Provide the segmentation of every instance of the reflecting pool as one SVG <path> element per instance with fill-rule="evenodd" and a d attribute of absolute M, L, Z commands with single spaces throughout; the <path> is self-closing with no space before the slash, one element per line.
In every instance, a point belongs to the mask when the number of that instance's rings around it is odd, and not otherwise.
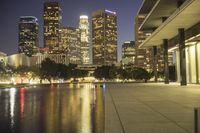
<path fill-rule="evenodd" d="M 0 89 L 0 133 L 104 133 L 104 101 L 105 85 L 96 85 L 87 83 L 89 84 L 66 84 L 44 85 L 18 88 Z"/>

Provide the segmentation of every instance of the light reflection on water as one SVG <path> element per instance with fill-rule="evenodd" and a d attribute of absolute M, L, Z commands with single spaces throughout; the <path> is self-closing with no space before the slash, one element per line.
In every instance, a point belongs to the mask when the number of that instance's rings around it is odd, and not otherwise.
<path fill-rule="evenodd" d="M 12 129 L 14 125 L 14 112 L 15 104 L 15 100 L 16 88 L 11 88 L 9 92 L 10 92 L 10 110 L 11 124 Z"/>
<path fill-rule="evenodd" d="M 60 85 L 50 85 L 25 88 L 16 89 L 14 88 L 7 90 L 1 91 L 0 96 L 0 132 L 5 133 L 69 133 L 104 133 L 104 92 L 102 88 L 98 87 L 93 84 L 71 84 L 69 85 L 64 84 Z"/>

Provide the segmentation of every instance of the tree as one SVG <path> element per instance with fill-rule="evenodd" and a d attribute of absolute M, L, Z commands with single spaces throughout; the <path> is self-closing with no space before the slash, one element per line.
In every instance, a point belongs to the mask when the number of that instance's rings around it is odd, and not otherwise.
<path fill-rule="evenodd" d="M 41 65 L 40 74 L 41 79 L 48 79 L 51 84 L 51 79 L 54 79 L 57 75 L 57 64 L 55 62 L 48 58 L 46 58 L 46 59 L 42 61 Z"/>
<path fill-rule="evenodd" d="M 102 67 L 97 67 L 94 72 L 94 74 L 95 78 L 100 79 L 104 78 L 105 79 L 110 79 L 109 74 L 110 67 L 108 66 L 100 66 Z"/>
<path fill-rule="evenodd" d="M 128 73 L 125 69 L 119 68 L 118 70 L 117 68 L 117 72 L 118 78 L 119 78 L 123 80 L 128 79 Z"/>
<path fill-rule="evenodd" d="M 69 74 L 70 70 L 65 64 L 59 64 L 61 63 L 57 64 L 57 66 L 56 70 L 57 68 L 56 73 L 57 77 L 63 79 L 69 79 L 70 77 L 70 72 Z"/>
<path fill-rule="evenodd" d="M 117 67 L 114 65 L 110 66 L 109 67 L 109 79 L 113 79 L 117 78 Z"/>
<path fill-rule="evenodd" d="M 133 68 L 132 72 L 131 72 L 133 76 L 133 79 L 138 80 L 144 80 L 146 83 L 147 81 L 148 80 L 152 77 L 151 73 L 150 73 L 146 70 L 142 68 L 136 67 L 134 68 Z"/>

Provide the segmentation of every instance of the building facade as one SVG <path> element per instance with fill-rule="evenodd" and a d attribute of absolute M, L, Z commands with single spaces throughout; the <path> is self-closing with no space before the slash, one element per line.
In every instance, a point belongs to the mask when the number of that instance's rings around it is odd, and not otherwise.
<path fill-rule="evenodd" d="M 141 44 L 152 34 L 152 30 L 150 29 L 143 31 L 139 30 L 140 27 L 143 23 L 146 17 L 146 15 L 142 14 L 138 14 L 135 18 L 135 34 L 136 52 L 136 56 L 135 63 L 137 67 L 141 67 L 147 70 L 148 71 L 155 71 L 155 70 L 162 73 L 164 70 L 164 62 L 163 51 L 163 47 L 161 46 L 157 46 L 156 48 L 150 47 L 140 47 Z M 171 52 L 169 52 L 168 61 L 169 59 L 169 65 L 173 66 L 173 53 Z M 154 56 L 154 55 L 156 55 L 155 59 Z"/>
<path fill-rule="evenodd" d="M 18 29 L 19 27 L 18 38 L 18 52 L 20 53 L 24 53 L 29 56 L 32 56 L 36 51 L 39 45 L 39 28 L 38 19 L 36 17 L 30 16 L 21 16 L 19 20 L 19 24 Z"/>
<path fill-rule="evenodd" d="M 136 54 L 135 43 L 134 41 L 126 41 L 122 46 L 122 63 L 123 65 L 130 64 L 134 65 L 135 67 L 135 58 Z"/>
<path fill-rule="evenodd" d="M 141 67 L 147 69 L 148 69 L 148 65 L 147 63 L 148 61 L 147 56 L 148 58 L 147 53 L 147 49 L 141 48 L 139 48 L 139 45 L 144 41 L 147 36 L 145 32 L 142 32 L 138 30 L 139 27 L 144 20 L 145 18 L 143 16 L 139 16 L 139 15 L 135 17 L 135 39 L 136 51 L 136 55 L 135 62 L 137 67 Z"/>
<path fill-rule="evenodd" d="M 10 55 L 6 57 L 5 56 L 5 61 L 6 65 L 12 66 L 15 67 L 23 66 L 32 67 L 40 67 L 43 60 L 46 60 L 44 59 L 49 58 L 57 63 L 65 64 L 68 65 L 69 63 L 69 62 L 68 58 L 66 54 L 56 54 L 42 53 L 44 54 L 40 53 L 34 54 L 33 56 L 29 57 L 23 53 L 19 53 L 21 54 L 16 54 Z"/>
<path fill-rule="evenodd" d="M 67 54 L 68 58 L 69 58 L 69 62 L 73 64 L 82 64 L 82 60 L 81 47 L 81 34 L 80 29 L 72 27 L 63 27 L 60 29 L 61 33 L 61 41 L 60 48 L 59 48 L 61 53 L 63 53 Z"/>
<path fill-rule="evenodd" d="M 93 64 L 98 65 L 108 65 L 115 64 L 117 61 L 117 16 L 116 12 L 111 11 L 107 10 L 99 10 L 92 13 L 92 39 L 93 57 Z"/>
<path fill-rule="evenodd" d="M 80 18 L 79 27 L 81 34 L 81 52 L 82 64 L 90 64 L 91 61 L 90 56 L 90 34 L 89 23 L 88 16 L 85 15 L 81 15 Z"/>
<path fill-rule="evenodd" d="M 164 65 L 165 79 L 165 83 L 169 83 L 169 61 L 168 57 L 169 55 L 169 51 L 174 53 L 175 57 L 176 68 L 176 72 L 177 78 L 181 85 L 187 85 L 187 83 L 200 83 L 200 61 L 199 63 L 200 55 L 200 45 L 199 41 L 200 33 L 200 17 L 199 13 L 200 11 L 199 7 L 200 5 L 200 1 L 196 0 L 172 0 L 174 1 L 165 0 L 154 2 L 150 0 L 144 0 L 138 14 L 141 14 L 147 16 L 145 20 L 140 27 L 140 31 L 144 31 L 152 29 L 152 35 L 146 38 L 144 42 L 140 44 L 140 47 L 146 48 L 149 47 L 155 47 L 153 48 L 159 47 L 163 48 Z"/>
<path fill-rule="evenodd" d="M 44 21 L 44 47 L 49 48 L 51 54 L 52 53 L 56 53 L 59 47 L 60 33 L 61 14 L 61 10 L 59 2 L 50 2 L 46 1 L 44 4 L 44 15 L 43 13 Z"/>

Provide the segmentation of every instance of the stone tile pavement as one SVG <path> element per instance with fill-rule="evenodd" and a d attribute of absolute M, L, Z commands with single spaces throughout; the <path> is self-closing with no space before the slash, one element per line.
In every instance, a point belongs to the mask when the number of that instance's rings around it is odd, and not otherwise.
<path fill-rule="evenodd" d="M 105 133 L 194 133 L 194 107 L 200 107 L 200 85 L 195 85 L 181 86 L 175 83 L 167 85 L 160 83 L 129 83 L 125 84 L 107 84 L 106 87 L 105 112 Z"/>

